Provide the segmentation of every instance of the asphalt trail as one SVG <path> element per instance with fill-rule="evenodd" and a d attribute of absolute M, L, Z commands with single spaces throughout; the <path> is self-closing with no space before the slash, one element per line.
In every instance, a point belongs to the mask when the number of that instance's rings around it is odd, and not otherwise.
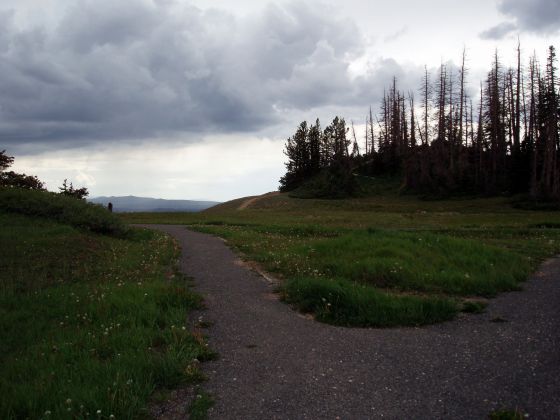
<path fill-rule="evenodd" d="M 420 328 L 376 329 L 354 329 L 329 326 L 305 318 L 274 298 L 271 285 L 262 277 L 240 264 L 238 258 L 220 238 L 186 230 L 185 226 L 151 225 L 177 238 L 182 247 L 181 270 L 195 279 L 196 290 L 204 295 L 208 309 L 203 312 L 204 319 L 214 323 L 208 330 L 210 346 L 220 354 L 219 360 L 203 364 L 209 380 L 203 387 L 217 398 L 209 418 L 220 419 L 364 419 L 379 418 L 410 419 L 484 419 L 493 409 L 517 407 L 528 413 L 531 419 L 560 419 L 560 259 L 550 260 L 526 283 L 523 291 L 504 294 L 493 300 L 483 315 L 461 315 L 456 321 Z M 499 317 L 506 322 L 491 322 Z"/>

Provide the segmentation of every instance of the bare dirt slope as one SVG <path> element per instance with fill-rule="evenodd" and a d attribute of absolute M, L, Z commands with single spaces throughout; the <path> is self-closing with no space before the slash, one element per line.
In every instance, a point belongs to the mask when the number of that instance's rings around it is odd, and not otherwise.
<path fill-rule="evenodd" d="M 271 285 L 259 275 L 236 263 L 237 257 L 221 239 L 187 230 L 181 226 L 151 226 L 177 237 L 183 249 L 181 269 L 195 279 L 197 290 L 205 296 L 208 309 L 202 315 L 214 324 L 208 331 L 210 344 L 220 355 L 219 360 L 205 364 L 209 380 L 203 386 L 215 396 L 216 404 L 209 415 L 216 419 L 313 419 L 425 418 L 484 419 L 493 410 L 503 408 L 521 408 L 533 418 L 544 419 L 560 418 L 560 260 L 552 260 L 528 281 L 524 291 L 505 294 L 492 301 L 484 314 L 462 316 L 456 321 L 420 328 L 378 329 L 348 329 L 321 324 L 303 317 L 273 297 Z"/>

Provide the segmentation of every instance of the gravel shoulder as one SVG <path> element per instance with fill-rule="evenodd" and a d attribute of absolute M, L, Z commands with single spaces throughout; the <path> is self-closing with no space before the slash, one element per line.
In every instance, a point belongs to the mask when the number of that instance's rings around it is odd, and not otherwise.
<path fill-rule="evenodd" d="M 209 378 L 203 387 L 217 399 L 209 414 L 214 419 L 314 419 L 424 418 L 483 419 L 493 410 L 502 408 L 521 409 L 534 419 L 560 418 L 560 259 L 549 260 L 526 284 L 522 292 L 506 293 L 491 301 L 485 313 L 477 315 L 462 315 L 455 321 L 419 328 L 375 329 L 353 329 L 330 326 L 305 318 L 275 298 L 271 284 L 261 276 L 245 267 L 220 238 L 187 230 L 184 226 L 160 225 L 145 225 L 173 235 L 182 247 L 181 270 L 195 279 L 195 289 L 204 296 L 208 309 L 200 314 L 213 325 L 207 330 L 210 346 L 221 355 L 217 361 L 205 363 L 205 372 Z"/>

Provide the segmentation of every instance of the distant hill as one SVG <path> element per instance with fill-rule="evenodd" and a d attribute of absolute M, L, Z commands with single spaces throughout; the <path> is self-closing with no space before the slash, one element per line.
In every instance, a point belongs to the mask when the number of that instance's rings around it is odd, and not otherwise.
<path fill-rule="evenodd" d="M 196 212 L 204 210 L 220 203 L 219 202 L 207 201 L 179 200 L 170 200 L 145 197 L 127 196 L 102 196 L 89 199 L 87 201 L 105 206 L 110 202 L 113 204 L 113 211 L 118 212 Z"/>

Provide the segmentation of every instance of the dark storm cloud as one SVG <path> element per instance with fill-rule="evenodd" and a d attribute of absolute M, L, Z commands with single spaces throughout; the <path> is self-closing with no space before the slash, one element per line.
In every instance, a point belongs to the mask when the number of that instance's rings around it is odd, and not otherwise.
<path fill-rule="evenodd" d="M 484 39 L 501 39 L 514 32 L 525 31 L 545 35 L 553 34 L 560 31 L 560 1 L 556 0 L 500 0 L 498 3 L 498 10 L 503 14 L 514 19 L 513 21 L 503 22 L 481 33 L 480 37 Z"/>
<path fill-rule="evenodd" d="M 560 2 L 557 0 L 501 0 L 498 7 L 501 12 L 516 19 L 519 28 L 523 30 L 539 33 L 548 34 L 560 31 Z"/>
<path fill-rule="evenodd" d="M 160 131 L 251 128 L 271 118 L 264 109 L 253 108 L 250 103 L 232 93 L 224 83 L 212 55 L 216 52 L 205 48 L 215 42 L 220 54 L 228 51 L 229 42 L 224 31 L 213 36 L 211 32 L 212 18 L 193 8 L 183 10 L 180 15 L 174 15 L 169 8 L 142 2 L 82 1 L 69 10 L 55 30 L 32 30 L 18 31 L 10 22 L 10 14 L 1 16 L 8 24 L 0 29 L 1 78 L 0 83 L 0 122 L 4 141 L 27 139 L 63 140 L 70 137 L 87 139 L 148 137 Z M 220 19 L 219 26 L 224 30 L 228 19 Z"/>
<path fill-rule="evenodd" d="M 6 146 L 37 142 L 53 144 L 151 137 L 176 132 L 220 132 L 257 130 L 280 119 L 279 109 L 304 109 L 332 105 L 354 105 L 371 102 L 371 93 L 377 81 L 384 81 L 384 61 L 378 63 L 380 77 L 374 72 L 352 81 L 348 73 L 348 60 L 363 53 L 364 43 L 360 33 L 353 22 L 332 17 L 327 13 L 300 2 L 282 6 L 268 5 L 256 16 L 241 18 L 216 10 L 203 11 L 189 6 L 178 8 L 173 2 L 141 0 L 118 1 L 106 0 L 82 0 L 74 2 L 54 28 L 35 27 L 22 29 L 15 26 L 13 13 L 0 11 L 0 143 Z"/>

